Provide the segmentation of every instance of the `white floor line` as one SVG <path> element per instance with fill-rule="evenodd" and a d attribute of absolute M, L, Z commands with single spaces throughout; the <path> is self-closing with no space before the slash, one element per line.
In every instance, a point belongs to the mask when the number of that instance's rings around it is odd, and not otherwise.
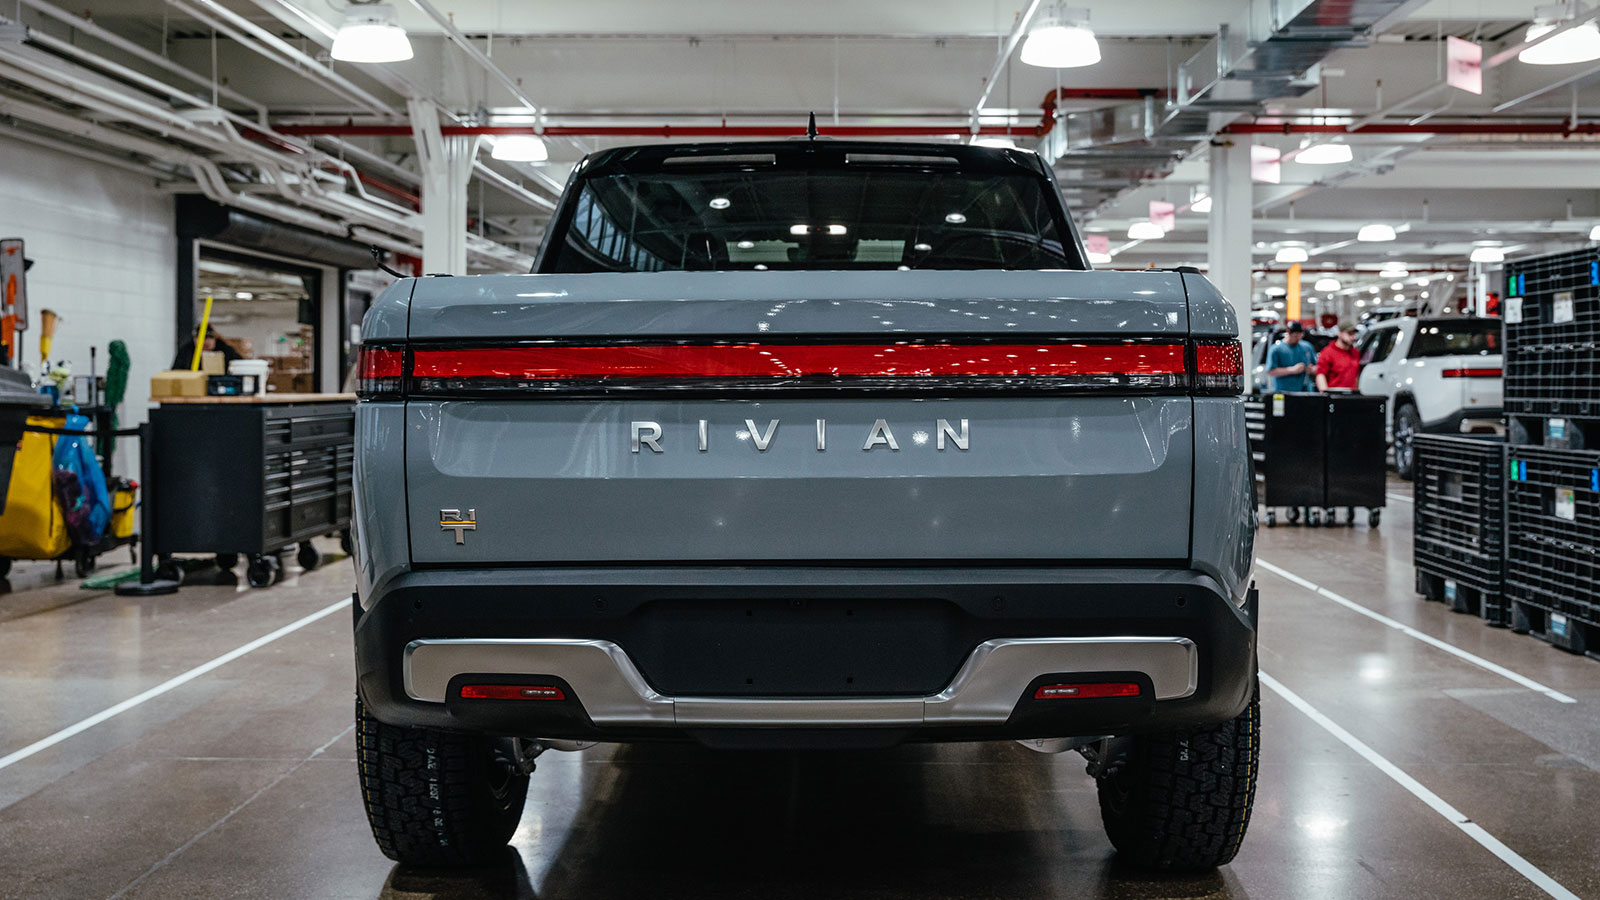
<path fill-rule="evenodd" d="M 1385 616 L 1258 557 L 1256 561 L 1259 566 L 1281 577 L 1422 642 L 1437 648 L 1561 703 L 1576 703 L 1576 699 L 1491 661 L 1471 653 L 1389 617 Z"/>
<path fill-rule="evenodd" d="M 1385 496 L 1389 499 L 1407 503 L 1414 503 L 1414 498 L 1411 496 L 1392 492 L 1388 492 Z"/>
<path fill-rule="evenodd" d="M 1267 687 L 1435 811 L 1551 897 L 1561 900 L 1581 900 L 1578 896 L 1513 850 L 1372 748 L 1330 719 L 1305 700 L 1266 673 L 1262 671 L 1259 676 L 1262 684 Z"/>
<path fill-rule="evenodd" d="M 174 689 L 318 620 L 341 610 L 350 610 L 350 600 L 345 598 L 187 671 L 141 693 L 80 721 L 51 735 L 0 758 L 0 769 L 3 769 Z"/>

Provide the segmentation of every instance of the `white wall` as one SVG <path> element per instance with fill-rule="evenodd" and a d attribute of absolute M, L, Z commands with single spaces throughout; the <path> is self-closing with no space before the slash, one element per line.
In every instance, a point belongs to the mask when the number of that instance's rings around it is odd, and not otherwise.
<path fill-rule="evenodd" d="M 42 147 L 0 138 L 0 236 L 24 238 L 27 257 L 36 262 L 28 276 L 29 319 L 21 356 L 30 374 L 39 372 L 39 310 L 49 308 L 61 315 L 51 352 L 52 361 L 70 360 L 75 374 L 88 374 L 90 345 L 97 349 L 97 373 L 105 374 L 107 344 L 116 338 L 126 342 L 132 363 L 126 396 L 120 411 L 123 428 L 145 421 L 150 375 L 167 368 L 174 354 L 176 245 L 173 197 L 158 191 L 153 179 Z M 138 459 L 131 440 L 120 441 L 115 462 L 115 473 L 138 479 Z"/>

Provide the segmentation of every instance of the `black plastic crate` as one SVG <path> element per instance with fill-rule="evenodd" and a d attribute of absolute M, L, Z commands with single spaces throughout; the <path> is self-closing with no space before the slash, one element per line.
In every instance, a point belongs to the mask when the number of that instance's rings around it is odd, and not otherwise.
<path fill-rule="evenodd" d="M 1505 336 L 1504 357 L 1504 408 L 1511 413 L 1600 417 L 1600 248 L 1588 249 L 1511 262 L 1506 265 L 1506 299 L 1503 306 Z"/>
<path fill-rule="evenodd" d="M 1538 632 L 1551 642 L 1582 653 L 1588 649 L 1586 637 L 1600 623 L 1600 531 L 1600 451 L 1520 446 L 1508 448 L 1506 498 L 1507 550 L 1505 580 L 1507 598 L 1516 604 L 1514 628 Z"/>
<path fill-rule="evenodd" d="M 1509 610 L 1504 598 L 1505 546 L 1506 445 L 1498 441 L 1420 434 L 1415 440 L 1416 470 L 1414 481 L 1414 554 L 1418 589 L 1427 599 L 1444 601 L 1458 611 L 1478 615 L 1489 625 L 1510 625 Z"/>

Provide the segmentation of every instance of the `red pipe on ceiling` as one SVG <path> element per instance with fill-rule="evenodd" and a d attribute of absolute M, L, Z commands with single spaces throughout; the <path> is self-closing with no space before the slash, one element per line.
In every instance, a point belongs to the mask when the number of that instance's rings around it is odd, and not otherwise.
<path fill-rule="evenodd" d="M 578 137 L 804 137 L 804 126 L 779 125 L 625 125 L 621 126 L 546 126 L 542 132 L 545 137 L 573 136 Z M 841 125 L 819 126 L 818 135 L 841 137 L 899 137 L 938 136 L 973 133 L 968 125 Z M 284 125 L 273 128 L 278 133 L 295 136 L 389 137 L 411 137 L 412 131 L 410 125 L 380 125 L 347 124 L 343 125 Z M 455 126 L 441 127 L 442 135 L 532 135 L 538 133 L 532 126 Z M 1033 134 L 1032 126 L 982 126 L 977 133 L 983 135 L 1027 137 Z"/>

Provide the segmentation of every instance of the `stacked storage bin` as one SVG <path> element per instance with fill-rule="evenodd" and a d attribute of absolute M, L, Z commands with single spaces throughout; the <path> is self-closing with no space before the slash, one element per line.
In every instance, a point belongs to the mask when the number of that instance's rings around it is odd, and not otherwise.
<path fill-rule="evenodd" d="M 1444 602 L 1457 611 L 1480 616 L 1489 625 L 1500 626 L 1512 624 L 1504 595 L 1506 446 L 1501 442 L 1470 438 L 1422 435 L 1415 438 L 1414 554 L 1418 592 L 1430 600 Z"/>
<path fill-rule="evenodd" d="M 1511 602 L 1512 628 L 1531 632 L 1557 646 L 1579 653 L 1600 654 L 1600 439 L 1600 250 L 1593 248 L 1508 264 L 1505 309 L 1505 402 L 1509 427 L 1506 493 L 1506 598 Z"/>

